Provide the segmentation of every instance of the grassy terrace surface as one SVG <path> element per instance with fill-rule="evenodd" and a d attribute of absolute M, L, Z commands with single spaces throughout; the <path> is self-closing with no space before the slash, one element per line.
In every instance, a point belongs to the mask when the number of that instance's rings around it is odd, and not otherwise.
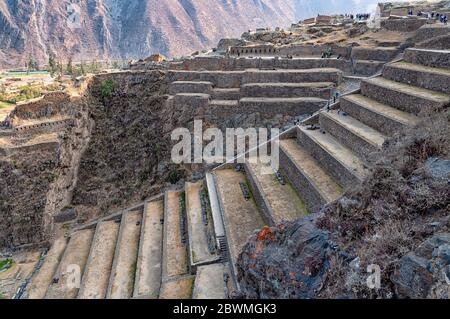
<path fill-rule="evenodd" d="M 12 106 L 14 105 L 6 102 L 0 101 L 0 109 L 2 109 L 7 108 Z"/>
<path fill-rule="evenodd" d="M 15 262 L 11 259 L 8 259 L 0 261 L 0 272 L 4 271 L 10 268 L 14 263 Z"/>

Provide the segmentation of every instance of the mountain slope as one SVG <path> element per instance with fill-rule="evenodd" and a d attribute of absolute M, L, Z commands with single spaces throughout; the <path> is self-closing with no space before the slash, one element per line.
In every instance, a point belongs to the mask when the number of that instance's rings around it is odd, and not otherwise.
<path fill-rule="evenodd" d="M 320 13 L 332 13 L 365 8 L 376 0 L 329 1 L 321 0 L 127 0 L 0 0 L 0 68 L 23 67 L 31 55 L 42 64 L 46 62 L 50 53 L 66 61 L 70 56 L 75 60 L 83 60 L 109 58 L 142 58 L 156 52 L 171 56 L 178 56 L 192 53 L 193 51 L 214 46 L 221 38 L 238 37 L 245 31 L 259 27 L 287 26 L 296 20 Z M 75 28 L 70 28 L 73 17 L 80 24 Z"/>
<path fill-rule="evenodd" d="M 58 0 L 0 0 L 0 67 L 23 66 L 31 54 L 42 63 L 47 60 L 48 54 L 53 53 L 62 58 L 68 58 L 70 54 L 76 60 L 97 57 L 101 58 L 114 57 L 129 58 L 144 57 L 154 52 L 160 52 L 169 55 L 179 55 L 188 54 L 198 49 L 214 46 L 220 38 L 238 36 L 247 29 L 262 26 L 286 25 L 295 20 L 294 10 L 290 4 L 291 0 L 200 0 L 132 0 L 128 1 L 110 0 L 62 1 Z M 72 17 L 72 4 L 79 14 L 80 28 L 70 29 L 68 19 Z"/>

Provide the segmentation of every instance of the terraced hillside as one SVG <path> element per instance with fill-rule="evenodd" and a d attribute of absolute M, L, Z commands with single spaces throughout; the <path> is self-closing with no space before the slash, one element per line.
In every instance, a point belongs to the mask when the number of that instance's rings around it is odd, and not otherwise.
<path fill-rule="evenodd" d="M 416 127 L 423 116 L 447 108 L 450 104 L 450 49 L 430 49 L 423 41 L 419 47 L 384 47 L 343 49 L 348 55 L 325 58 L 302 53 L 305 47 L 300 47 L 297 56 L 270 55 L 258 49 L 237 57 L 200 57 L 170 64 L 168 69 L 131 71 L 99 75 L 88 80 L 87 89 L 77 96 L 50 96 L 18 107 L 6 117 L 0 130 L 0 155 L 3 161 L 1 177 L 9 182 L 17 173 L 35 174 L 32 202 L 34 220 L 7 211 L 1 212 L 7 219 L 0 243 L 13 244 L 21 248 L 34 244 L 51 247 L 15 296 L 34 299 L 227 298 L 237 296 L 264 297 L 266 292 L 253 285 L 275 276 L 285 276 L 296 287 L 302 287 L 299 297 L 314 298 L 322 276 L 309 280 L 323 264 L 317 261 L 314 249 L 319 248 L 322 255 L 328 242 L 305 225 L 319 213 L 325 205 L 338 202 L 350 190 L 363 183 L 372 171 L 374 154 L 385 148 L 386 141 L 404 129 Z M 204 127 L 230 128 L 281 127 L 279 139 L 279 171 L 252 156 L 243 164 L 229 163 L 218 166 L 169 164 L 170 134 L 177 127 L 193 128 L 194 120 L 202 120 Z M 301 255 L 300 272 L 281 274 L 283 267 L 265 271 L 248 271 L 245 262 L 257 259 L 265 241 L 273 241 L 274 229 L 281 230 L 298 224 L 298 239 L 316 243 L 312 252 L 301 246 L 295 255 Z M 34 173 L 40 168 L 24 166 L 18 155 L 29 152 L 23 159 L 28 161 L 39 152 L 49 158 L 37 158 L 43 167 L 41 175 Z M 357 68 L 359 61 L 371 61 L 369 77 L 360 77 L 366 67 Z M 20 178 L 14 191 L 29 187 Z M 253 244 L 256 250 L 248 255 L 242 249 Z M 13 207 L 2 191 L 4 207 Z M 434 28 L 426 27 L 417 32 L 433 32 Z M 38 239 L 24 233 L 31 228 Z"/>
<path fill-rule="evenodd" d="M 223 228 L 220 218 L 220 213 L 211 210 L 208 197 L 207 185 L 202 182 L 186 184 L 186 188 L 181 191 L 169 191 L 140 205 L 82 227 L 72 232 L 68 238 L 61 238 L 56 241 L 39 271 L 32 281 L 27 292 L 27 297 L 33 299 L 71 299 L 76 298 L 87 299 L 170 298 L 226 298 L 232 289 L 233 282 L 228 280 L 230 272 L 226 257 L 221 249 L 223 237 Z M 70 285 L 74 274 L 82 275 L 80 285 Z"/>

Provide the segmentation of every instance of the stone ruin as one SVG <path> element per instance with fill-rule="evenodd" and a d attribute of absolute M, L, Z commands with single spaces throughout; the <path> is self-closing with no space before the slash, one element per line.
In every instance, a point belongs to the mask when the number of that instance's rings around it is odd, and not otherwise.
<path fill-rule="evenodd" d="M 168 85 L 166 108 L 173 110 L 181 117 L 202 119 L 217 127 L 266 125 L 270 127 L 284 127 L 280 142 L 280 171 L 272 174 L 261 174 L 265 164 L 256 161 L 237 166 L 230 164 L 206 170 L 204 176 L 165 190 L 135 206 L 76 227 L 56 239 L 19 297 L 81 299 L 112 298 L 230 298 L 241 290 L 242 269 L 238 268 L 239 256 L 248 238 L 258 230 L 258 241 L 270 240 L 271 232 L 264 226 L 273 226 L 318 213 L 323 205 L 338 200 L 346 190 L 363 181 L 369 172 L 368 154 L 379 151 L 387 139 L 404 128 L 419 124 L 421 111 L 441 109 L 450 103 L 450 48 L 436 50 L 425 47 L 379 47 L 375 48 L 334 46 L 331 58 L 319 58 L 326 46 L 230 46 L 227 57 L 200 57 L 170 64 L 163 72 Z M 50 96 L 39 102 L 18 107 L 14 114 L 20 121 L 55 115 L 54 110 L 39 105 L 50 105 L 52 100 Z M 385 28 L 418 30 L 416 37 L 424 39 L 423 32 L 440 32 L 422 24 L 423 20 L 415 19 L 414 26 L 403 26 L 404 20 L 385 20 Z M 74 288 L 66 285 L 68 279 L 67 266 L 78 264 L 82 275 L 81 288 Z M 5 153 L 13 153 L 17 147 L 5 146 L 12 135 L 23 133 L 0 130 L 1 146 Z M 77 216 L 70 208 L 66 213 L 56 218 L 64 223 Z M 79 116 L 60 108 L 57 113 L 73 119 Z M 128 72 L 145 76 L 145 70 Z M 313 290 L 307 290 L 305 296 L 313 296 Z M 329 21 L 328 17 L 321 17 L 320 21 Z M 57 132 L 61 128 L 49 127 Z"/>

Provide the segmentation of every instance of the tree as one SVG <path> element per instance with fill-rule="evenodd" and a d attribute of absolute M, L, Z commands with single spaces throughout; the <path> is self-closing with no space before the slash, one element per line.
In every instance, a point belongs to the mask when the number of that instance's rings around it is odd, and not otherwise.
<path fill-rule="evenodd" d="M 86 75 L 85 67 L 84 62 L 85 61 L 81 60 L 80 65 L 81 76 L 82 74 L 83 76 Z"/>
<path fill-rule="evenodd" d="M 64 74 L 63 71 L 64 68 L 62 63 L 59 60 L 57 63 L 56 70 L 57 68 L 58 78 L 61 78 L 63 75 Z"/>
<path fill-rule="evenodd" d="M 37 61 L 30 55 L 27 67 L 28 74 L 29 72 L 30 71 L 35 71 L 39 70 L 39 66 Z"/>
<path fill-rule="evenodd" d="M 91 67 L 91 72 L 95 74 L 96 74 L 100 72 L 100 68 L 99 61 L 98 63 L 96 59 L 92 60 Z"/>
<path fill-rule="evenodd" d="M 112 65 L 112 68 L 115 69 L 120 69 L 121 68 L 119 62 L 118 61 L 114 61 Z"/>
<path fill-rule="evenodd" d="M 73 70 L 72 57 L 69 57 L 69 59 L 67 63 L 66 71 L 68 75 L 73 75 Z"/>
<path fill-rule="evenodd" d="M 52 78 L 53 77 L 54 77 L 57 72 L 58 72 L 58 68 L 57 63 L 53 55 L 51 55 L 49 56 L 48 65 L 48 70 Z"/>

